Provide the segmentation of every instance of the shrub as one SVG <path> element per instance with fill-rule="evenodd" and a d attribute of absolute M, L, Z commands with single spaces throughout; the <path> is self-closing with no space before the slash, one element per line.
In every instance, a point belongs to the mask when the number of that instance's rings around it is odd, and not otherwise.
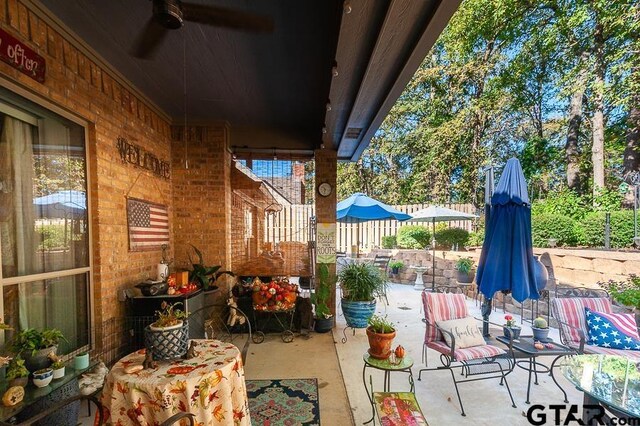
<path fill-rule="evenodd" d="M 555 238 L 558 246 L 575 246 L 578 241 L 578 236 L 579 232 L 577 226 L 577 222 L 571 218 L 566 216 L 551 214 L 540 215 L 532 216 L 532 237 L 534 247 L 548 247 L 548 238 Z"/>
<path fill-rule="evenodd" d="M 591 209 L 585 198 L 580 196 L 571 190 L 566 189 L 553 193 L 549 193 L 545 199 L 534 201 L 532 205 L 532 216 L 547 215 L 558 215 L 570 217 L 574 219 L 579 219 L 585 216 Z"/>
<path fill-rule="evenodd" d="M 396 247 L 397 245 L 396 237 L 395 235 L 392 235 L 388 236 L 383 236 L 381 240 L 383 250 L 384 249 L 392 249 Z"/>
<path fill-rule="evenodd" d="M 69 245 L 65 242 L 64 225 L 56 224 L 49 224 L 47 225 L 43 225 L 36 228 L 36 232 L 40 234 L 41 241 L 39 245 L 39 250 L 49 250 L 56 249 L 65 248 Z"/>
<path fill-rule="evenodd" d="M 634 229 L 633 224 L 633 211 L 629 210 L 613 211 L 610 216 L 610 243 L 612 248 L 619 248 L 628 247 L 633 244 Z M 580 244 L 592 247 L 604 247 L 605 217 L 605 212 L 593 212 L 588 215 L 581 221 L 580 226 L 582 230 Z"/>
<path fill-rule="evenodd" d="M 453 247 L 463 248 L 467 243 L 469 239 L 469 232 L 461 228 L 448 228 L 441 231 L 437 231 L 435 235 L 436 244 L 445 248 L 455 248 Z"/>
<path fill-rule="evenodd" d="M 397 234 L 397 243 L 399 247 L 413 249 L 422 249 L 428 246 L 430 242 L 430 233 L 427 227 L 418 225 L 408 225 L 400 228 Z"/>
<path fill-rule="evenodd" d="M 482 246 L 484 241 L 484 230 L 480 230 L 476 232 L 471 232 L 469 235 L 468 245 L 472 247 L 475 247 Z"/>

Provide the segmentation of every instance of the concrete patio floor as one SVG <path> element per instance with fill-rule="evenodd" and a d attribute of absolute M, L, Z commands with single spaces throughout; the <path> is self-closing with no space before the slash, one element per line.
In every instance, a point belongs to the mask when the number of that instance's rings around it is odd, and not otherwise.
<path fill-rule="evenodd" d="M 389 305 L 378 302 L 376 312 L 387 317 L 397 325 L 397 335 L 392 345 L 402 344 L 414 361 L 413 374 L 415 379 L 417 399 L 430 425 L 493 425 L 497 424 L 530 425 L 525 414 L 532 404 L 545 405 L 547 417 L 553 424 L 553 416 L 548 404 L 564 404 L 562 394 L 548 374 L 539 374 L 539 386 L 532 385 L 530 405 L 525 404 L 527 388 L 528 372 L 516 367 L 508 380 L 517 408 L 512 408 L 506 388 L 500 385 L 497 379 L 476 381 L 458 385 L 467 416 L 462 416 L 450 373 L 446 370 L 422 373 L 422 381 L 418 381 L 418 370 L 424 367 L 421 357 L 425 327 L 421 310 L 421 294 L 410 285 L 390 284 L 388 292 Z M 338 308 L 337 326 L 334 330 L 334 339 L 355 424 L 360 425 L 371 417 L 371 407 L 362 381 L 363 354 L 369 348 L 365 330 L 357 330 L 355 336 L 347 329 L 347 343 L 341 343 L 343 327 L 347 326 Z M 567 393 L 570 404 L 582 404 L 582 393 L 576 390 L 562 375 L 560 370 L 556 368 L 555 377 Z M 391 373 L 391 390 L 408 390 L 407 374 Z M 382 371 L 367 369 L 367 377 L 372 370 L 374 388 L 382 390 Z M 471 315 L 481 317 L 480 309 L 472 298 L 467 300 Z M 431 367 L 440 365 L 437 351 L 429 350 L 428 359 Z M 491 314 L 491 321 L 500 324 L 504 322 L 502 310 L 498 309 Z M 526 322 L 522 326 L 522 335 L 532 334 Z M 559 341 L 557 329 L 551 329 L 550 335 L 555 341 Z M 540 361 L 549 365 L 555 357 L 540 357 Z M 521 317 L 514 315 L 519 323 Z"/>

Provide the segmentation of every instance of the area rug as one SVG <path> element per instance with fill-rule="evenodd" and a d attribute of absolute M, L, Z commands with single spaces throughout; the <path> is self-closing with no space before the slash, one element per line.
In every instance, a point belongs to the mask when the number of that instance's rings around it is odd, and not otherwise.
<path fill-rule="evenodd" d="M 249 400 L 249 409 L 252 426 L 271 426 L 284 425 L 288 426 L 301 425 L 320 425 L 318 393 L 317 379 L 310 379 L 249 380 L 245 381 Z"/>

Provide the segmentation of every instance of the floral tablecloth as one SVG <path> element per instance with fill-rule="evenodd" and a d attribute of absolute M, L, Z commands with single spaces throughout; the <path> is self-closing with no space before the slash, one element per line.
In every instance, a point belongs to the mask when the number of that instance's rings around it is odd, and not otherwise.
<path fill-rule="evenodd" d="M 195 340 L 197 356 L 188 360 L 166 361 L 159 361 L 157 368 L 143 370 L 133 373 L 127 374 L 124 369 L 134 364 L 142 364 L 145 357 L 144 349 L 128 355 L 116 363 L 107 376 L 102 396 L 107 425 L 119 426 L 132 425 L 149 426 L 158 425 L 176 413 L 187 411 L 196 415 L 197 426 L 222 425 L 250 425 L 247 394 L 245 385 L 243 367 L 239 350 L 231 344 L 213 340 Z"/>

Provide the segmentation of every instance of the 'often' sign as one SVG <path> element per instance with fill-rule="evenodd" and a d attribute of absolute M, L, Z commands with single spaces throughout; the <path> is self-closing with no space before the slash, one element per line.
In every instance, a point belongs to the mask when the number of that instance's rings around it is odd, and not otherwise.
<path fill-rule="evenodd" d="M 5 31 L 0 28 L 0 60 L 12 66 L 40 83 L 44 83 L 45 77 L 46 64 L 45 59 L 27 46 Z"/>

